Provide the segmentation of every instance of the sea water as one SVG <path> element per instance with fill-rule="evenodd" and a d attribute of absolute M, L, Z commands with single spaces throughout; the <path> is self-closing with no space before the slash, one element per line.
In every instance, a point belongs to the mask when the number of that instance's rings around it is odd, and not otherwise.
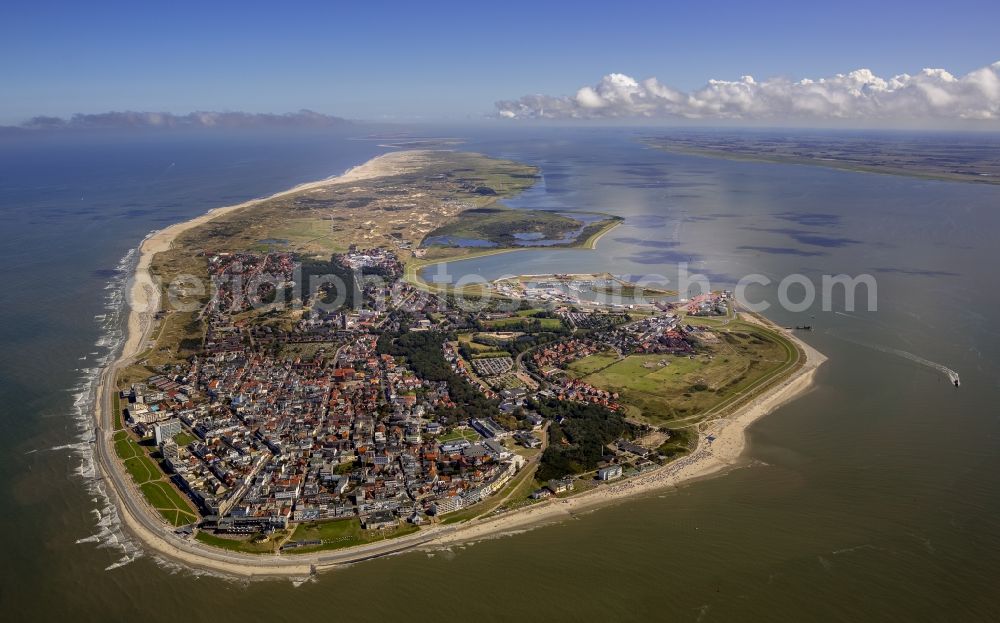
<path fill-rule="evenodd" d="M 466 148 L 537 165 L 543 175 L 536 186 L 509 203 L 512 207 L 607 212 L 626 218 L 592 250 L 540 249 L 453 263 L 454 275 L 607 271 L 620 275 L 675 274 L 680 262 L 725 286 L 751 271 L 774 280 L 749 292 L 757 300 L 776 301 L 776 284 L 784 275 L 871 274 L 878 280 L 878 311 L 816 304 L 795 314 L 775 306 L 765 313 L 781 325 L 813 325 L 801 337 L 828 356 L 811 392 L 751 426 L 748 456 L 724 475 L 585 514 L 552 526 L 437 552 L 416 552 L 352 566 L 303 584 L 282 580 L 246 582 L 194 573 L 144 554 L 119 528 L 89 459 L 89 416 L 96 372 L 116 350 L 122 335 L 121 291 L 138 243 L 149 231 L 227 205 L 341 172 L 387 150 L 362 127 L 340 132 L 56 135 L 0 139 L 0 279 L 5 292 L 0 312 L 0 472 L 4 562 L 0 575 L 0 607 L 11 620 L 114 620 L 211 621 L 230 618 L 423 620 L 454 616 L 483 620 L 860 620 L 991 620 L 1000 617 L 995 589 L 1000 578 L 1000 424 L 997 414 L 1000 338 L 996 325 L 996 233 L 1000 228 L 1000 187 L 836 171 L 810 166 L 741 162 L 671 154 L 647 148 L 635 139 L 657 130 L 504 128 L 416 128 L 417 133 L 467 136 Z M 963 385 L 957 390 L 940 370 L 959 372 Z"/>

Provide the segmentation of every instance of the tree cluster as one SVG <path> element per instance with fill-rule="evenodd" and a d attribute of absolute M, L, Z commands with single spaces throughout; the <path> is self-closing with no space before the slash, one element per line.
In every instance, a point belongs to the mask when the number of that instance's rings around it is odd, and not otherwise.
<path fill-rule="evenodd" d="M 599 405 L 552 399 L 545 401 L 536 401 L 531 406 L 543 416 L 552 420 L 549 430 L 549 444 L 542 457 L 536 478 L 541 481 L 589 471 L 595 469 L 606 453 L 605 446 L 623 437 L 630 437 L 634 434 L 633 426 L 626 421 L 622 415 Z"/>
<path fill-rule="evenodd" d="M 422 331 L 421 332 L 385 333 L 380 336 L 377 347 L 379 353 L 403 358 L 419 377 L 434 382 L 446 382 L 450 396 L 456 407 L 440 409 L 436 412 L 445 423 L 452 423 L 470 418 L 499 418 L 500 414 L 498 402 L 485 396 L 463 376 L 453 371 L 451 365 L 445 358 L 443 352 L 443 345 L 448 336 L 440 332 Z"/>

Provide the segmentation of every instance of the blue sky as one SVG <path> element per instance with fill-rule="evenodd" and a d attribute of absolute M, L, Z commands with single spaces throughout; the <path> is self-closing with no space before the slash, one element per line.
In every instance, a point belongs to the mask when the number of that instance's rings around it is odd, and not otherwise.
<path fill-rule="evenodd" d="M 671 6 L 665 2 L 424 2 L 306 3 L 4 2 L 0 11 L 0 123 L 16 123 L 36 114 L 57 115 L 114 110 L 152 110 L 182 113 L 197 110 L 289 111 L 306 108 L 355 119 L 474 119 L 493 112 L 494 102 L 534 93 L 569 95 L 615 71 L 639 78 L 653 77 L 680 90 L 697 89 L 710 78 L 823 77 L 864 67 L 882 76 L 941 66 L 957 76 L 1000 60 L 1000 3 L 954 1 L 946 3 L 840 2 L 819 8 L 802 3 L 686 2 Z"/>

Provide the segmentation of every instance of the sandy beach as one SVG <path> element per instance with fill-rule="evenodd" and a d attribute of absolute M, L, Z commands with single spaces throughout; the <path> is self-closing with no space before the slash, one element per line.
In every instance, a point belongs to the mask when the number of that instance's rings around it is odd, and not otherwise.
<path fill-rule="evenodd" d="M 141 352 L 148 330 L 148 325 L 154 312 L 159 309 L 159 289 L 155 285 L 149 271 L 152 259 L 155 254 L 169 249 L 174 239 L 184 232 L 225 214 L 249 207 L 265 201 L 306 191 L 325 188 L 330 186 L 402 174 L 414 169 L 422 156 L 430 152 L 415 150 L 386 153 L 350 169 L 341 175 L 314 182 L 302 184 L 269 196 L 226 207 L 215 208 L 196 218 L 164 228 L 151 234 L 144 239 L 139 248 L 139 257 L 133 278 L 128 285 L 127 300 L 129 305 L 128 332 L 127 339 L 119 359 L 124 360 Z"/>
<path fill-rule="evenodd" d="M 98 436 L 94 454 L 124 527 L 150 552 L 189 567 L 245 577 L 301 576 L 365 559 L 415 549 L 433 549 L 486 538 L 560 520 L 589 509 L 671 487 L 717 473 L 737 463 L 746 448 L 746 427 L 811 388 L 816 369 L 826 358 L 790 333 L 785 335 L 801 349 L 800 365 L 789 375 L 725 417 L 701 424 L 696 451 L 663 467 L 565 499 L 553 499 L 495 517 L 453 526 L 437 525 L 408 536 L 357 547 L 312 554 L 255 556 L 212 548 L 177 535 L 150 509 L 125 475 L 111 447 L 113 431 L 110 397 L 118 368 L 123 367 L 146 348 L 155 311 L 159 309 L 159 291 L 148 272 L 154 255 L 168 249 L 178 234 L 225 214 L 265 200 L 318 188 L 399 174 L 416 167 L 424 151 L 403 151 L 382 155 L 348 171 L 343 175 L 295 187 L 272 196 L 214 210 L 196 218 L 153 233 L 142 242 L 133 280 L 126 288 L 130 307 L 126 339 L 120 358 L 106 368 L 94 405 Z M 784 331 L 760 319 L 745 317 L 748 321 L 768 324 L 772 330 Z"/>

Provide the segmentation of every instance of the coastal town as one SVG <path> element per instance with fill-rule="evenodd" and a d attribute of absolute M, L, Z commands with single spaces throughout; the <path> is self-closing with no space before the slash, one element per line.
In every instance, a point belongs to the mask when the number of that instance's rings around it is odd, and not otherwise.
<path fill-rule="evenodd" d="M 295 573 L 410 548 L 455 534 L 492 533 L 493 528 L 627 495 L 721 466 L 718 456 L 740 452 L 741 440 L 721 428 L 756 411 L 758 396 L 774 401 L 793 378 L 801 386 L 802 345 L 771 323 L 737 311 L 730 291 L 680 293 L 611 273 L 535 274 L 461 286 L 442 278 L 444 263 L 514 249 L 523 237 L 568 248 L 589 248 L 623 220 L 607 214 L 510 209 L 497 201 L 523 191 L 537 180 L 537 168 L 469 153 L 409 150 L 380 156 L 335 179 L 308 184 L 258 200 L 219 209 L 153 234 L 141 246 L 129 296 L 148 305 L 132 308 L 122 355 L 104 371 L 96 443 L 102 471 L 114 488 L 123 517 L 144 542 L 171 557 L 245 574 L 242 560 Z M 282 563 L 282 551 L 301 562 Z M 486 251 L 465 245 L 488 241 Z"/>
<path fill-rule="evenodd" d="M 543 296 L 472 311 L 449 303 L 448 297 L 421 291 L 402 279 L 403 266 L 392 249 L 353 249 L 322 264 L 310 264 L 288 253 L 201 253 L 214 285 L 198 315 L 206 328 L 197 355 L 150 370 L 148 377 L 119 388 L 123 432 L 157 462 L 166 482 L 196 510 L 163 515 L 167 522 L 210 543 L 272 542 L 283 549 L 308 551 L 339 546 L 302 530 L 329 522 L 352 522 L 363 534 L 390 536 L 457 517 L 496 513 L 593 488 L 607 482 L 657 468 L 694 448 L 690 434 L 668 428 L 636 411 L 619 392 L 572 372 L 573 363 L 606 356 L 624 363 L 632 356 L 695 358 L 711 331 L 683 320 L 698 314 L 728 319 L 732 314 L 729 292 L 714 293 L 685 304 L 631 304 L 629 310 Z M 317 287 L 301 287 L 320 268 L 328 273 Z"/>

